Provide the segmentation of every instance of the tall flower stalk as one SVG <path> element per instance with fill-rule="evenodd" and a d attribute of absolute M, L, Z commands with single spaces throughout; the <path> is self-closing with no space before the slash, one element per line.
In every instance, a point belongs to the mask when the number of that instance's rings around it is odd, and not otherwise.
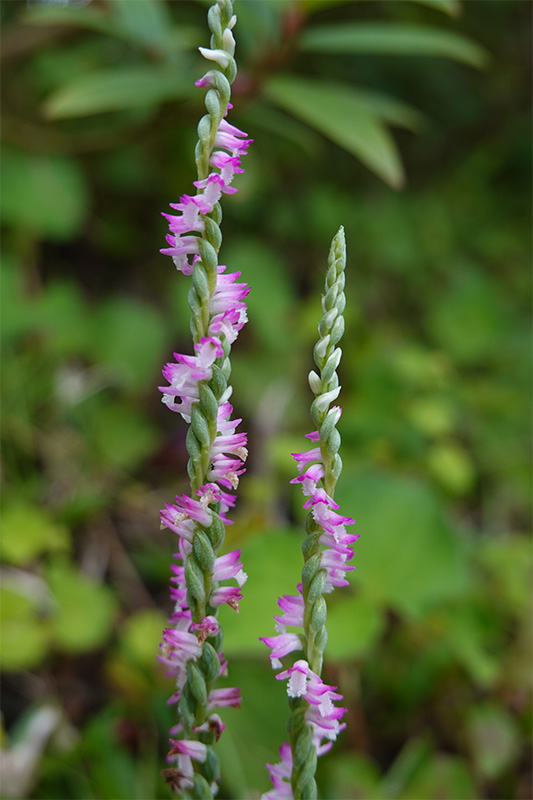
<path fill-rule="evenodd" d="M 295 651 L 304 655 L 276 675 L 277 680 L 286 680 L 290 709 L 288 728 L 290 741 L 280 747 L 281 763 L 267 766 L 274 788 L 263 796 L 267 800 L 313 800 L 317 794 L 315 777 L 317 757 L 330 749 L 338 734 L 345 726 L 341 721 L 346 709 L 337 704 L 343 699 L 335 687 L 325 684 L 321 677 L 323 656 L 327 640 L 326 620 L 327 614 L 326 595 L 336 587 L 347 585 L 346 572 L 354 568 L 346 563 L 353 556 L 352 545 L 359 536 L 347 533 L 346 527 L 355 521 L 339 514 L 333 495 L 343 465 L 339 455 L 340 437 L 336 427 L 342 411 L 338 406 L 331 406 L 340 393 L 337 369 L 342 354 L 338 345 L 344 330 L 344 275 L 346 255 L 344 231 L 341 227 L 333 240 L 329 255 L 318 341 L 314 349 L 314 359 L 319 372 L 310 371 L 309 383 L 315 398 L 311 406 L 311 415 L 317 429 L 307 435 L 314 447 L 304 452 L 293 454 L 300 474 L 290 482 L 299 483 L 307 500 L 303 507 L 310 510 L 306 522 L 306 537 L 303 543 L 304 564 L 296 595 L 283 596 L 277 601 L 283 613 L 275 618 L 277 635 L 263 639 L 269 648 L 273 669 L 281 669 L 281 659 Z M 297 629 L 288 633 L 288 627 Z"/>
<path fill-rule="evenodd" d="M 228 123 L 225 116 L 230 108 L 231 85 L 236 76 L 234 26 L 236 21 L 231 0 L 218 0 L 207 13 L 211 35 L 210 48 L 199 48 L 212 67 L 195 85 L 207 89 L 205 103 L 207 112 L 198 125 L 196 194 L 183 196 L 171 207 L 178 214 L 164 214 L 169 223 L 168 246 L 160 252 L 171 256 L 177 269 L 192 278 L 189 296 L 194 355 L 174 354 L 176 360 L 164 366 L 163 375 L 169 385 L 160 387 L 166 407 L 179 413 L 190 424 L 186 438 L 191 493 L 179 495 L 161 511 L 161 526 L 178 534 L 177 563 L 172 565 L 171 594 L 175 609 L 163 634 L 160 658 L 176 681 L 176 691 L 168 702 L 177 706 L 178 722 L 170 731 L 169 767 L 163 773 L 173 789 L 185 797 L 210 798 L 216 793 L 219 774 L 218 758 L 213 746 L 225 727 L 217 712 L 222 707 L 240 705 L 239 688 L 215 689 L 217 678 L 226 672 L 226 662 L 221 651 L 222 635 L 216 609 L 225 602 L 237 611 L 245 576 L 238 551 L 218 556 L 225 537 L 226 514 L 235 505 L 235 496 L 229 493 L 237 488 L 247 454 L 245 433 L 235 433 L 241 420 L 231 419 L 230 348 L 247 319 L 245 300 L 249 288 L 238 280 L 240 273 L 229 273 L 217 261 L 222 239 L 220 196 L 238 191 L 231 185 L 235 175 L 242 172 L 240 157 L 246 153 L 250 141 L 245 133 Z M 237 585 L 224 584 L 233 579 Z"/>

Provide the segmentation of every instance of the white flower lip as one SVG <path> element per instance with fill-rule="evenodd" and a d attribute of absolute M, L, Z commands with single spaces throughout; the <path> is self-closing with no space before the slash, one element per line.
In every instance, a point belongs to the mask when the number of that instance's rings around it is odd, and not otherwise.
<path fill-rule="evenodd" d="M 204 57 L 208 60 L 215 61 L 222 69 L 226 69 L 230 63 L 231 57 L 225 50 L 219 49 L 214 49 L 199 47 L 198 49 Z"/>

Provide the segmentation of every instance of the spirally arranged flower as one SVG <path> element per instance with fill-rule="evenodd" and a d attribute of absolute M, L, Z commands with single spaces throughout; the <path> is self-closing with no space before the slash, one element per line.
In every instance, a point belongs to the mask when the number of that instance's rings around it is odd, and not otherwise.
<path fill-rule="evenodd" d="M 273 669 L 283 668 L 281 659 L 294 652 L 304 655 L 275 676 L 279 680 L 286 680 L 291 712 L 289 723 L 290 742 L 280 747 L 280 763 L 267 766 L 274 788 L 262 796 L 267 800 L 311 800 L 316 797 L 315 773 L 317 757 L 328 751 L 345 724 L 341 721 L 346 709 L 339 705 L 342 697 L 335 687 L 325 684 L 321 677 L 323 655 L 327 640 L 326 621 L 327 609 L 324 595 L 348 584 L 345 573 L 354 568 L 347 563 L 353 555 L 352 546 L 358 537 L 346 530 L 355 521 L 338 513 L 339 508 L 333 499 L 334 488 L 343 466 L 339 455 L 340 437 L 336 428 L 342 410 L 336 406 L 330 407 L 341 392 L 336 371 L 342 352 L 337 346 L 343 332 L 345 247 L 344 232 L 342 227 L 334 237 L 329 256 L 325 295 L 322 302 L 323 316 L 319 326 L 319 338 L 313 354 L 321 376 L 312 370 L 308 381 L 315 397 L 310 411 L 318 429 L 306 435 L 314 446 L 305 452 L 293 454 L 300 474 L 290 482 L 300 484 L 306 500 L 304 507 L 309 510 L 307 533 L 303 548 L 305 562 L 297 594 L 280 597 L 278 604 L 283 613 L 275 618 L 277 635 L 261 639 L 268 646 Z"/>
<path fill-rule="evenodd" d="M 251 144 L 246 134 L 226 121 L 236 69 L 234 57 L 235 43 L 232 31 L 236 21 L 230 0 L 218 0 L 209 11 L 208 22 L 212 34 L 210 48 L 199 48 L 212 67 L 195 85 L 206 89 L 206 113 L 198 127 L 196 195 L 184 195 L 171 207 L 177 214 L 164 214 L 169 224 L 168 246 L 160 252 L 171 257 L 178 270 L 193 279 L 189 299 L 195 355 L 174 354 L 175 360 L 163 368 L 162 402 L 190 423 L 187 438 L 191 495 L 181 494 L 161 511 L 161 527 L 177 533 L 177 563 L 172 565 L 170 594 L 175 608 L 162 638 L 159 657 L 176 683 L 176 690 L 168 702 L 177 706 L 179 720 L 170 733 L 169 767 L 162 772 L 174 791 L 196 797 L 212 797 L 217 790 L 218 759 L 213 746 L 226 727 L 217 712 L 222 706 L 240 706 L 239 688 L 214 689 L 218 676 L 226 674 L 227 663 L 220 649 L 223 636 L 216 616 L 218 607 L 225 603 L 237 611 L 245 578 L 239 551 L 217 555 L 224 541 L 227 514 L 235 503 L 235 495 L 247 455 L 247 434 L 235 432 L 241 420 L 232 418 L 229 352 L 247 318 L 245 301 L 249 287 L 239 281 L 240 272 L 228 273 L 226 267 L 217 263 L 221 240 L 221 196 L 238 191 L 232 184 L 235 175 L 243 172 L 240 160 Z"/>

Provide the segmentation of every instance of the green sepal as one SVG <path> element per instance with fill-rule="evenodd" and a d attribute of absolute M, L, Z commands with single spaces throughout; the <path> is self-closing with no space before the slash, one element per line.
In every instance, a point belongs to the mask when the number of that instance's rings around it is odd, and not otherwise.
<path fill-rule="evenodd" d="M 317 800 L 317 789 L 316 782 L 313 777 L 316 771 L 317 756 L 315 750 L 315 755 L 313 760 L 309 765 L 308 769 L 301 775 L 293 788 L 293 794 L 294 800 Z"/>
<path fill-rule="evenodd" d="M 338 316 L 331 330 L 330 337 L 331 335 L 331 342 L 336 345 L 342 337 L 344 332 L 345 325 L 343 316 Z"/>
<path fill-rule="evenodd" d="M 192 485 L 194 485 L 196 480 L 197 472 L 194 461 L 190 458 L 187 464 L 187 473 L 190 481 Z"/>
<path fill-rule="evenodd" d="M 217 225 L 221 225 L 223 215 L 222 211 L 222 207 L 220 202 L 215 203 L 211 212 L 207 215 L 209 219 L 213 220 Z"/>
<path fill-rule="evenodd" d="M 193 430 L 190 426 L 187 431 L 186 440 L 186 446 L 190 457 L 200 469 L 202 457 L 202 449 L 201 445 Z"/>
<path fill-rule="evenodd" d="M 212 367 L 212 376 L 209 384 L 216 398 L 219 399 L 227 387 L 227 382 L 220 367 L 215 363 Z"/>
<path fill-rule="evenodd" d="M 330 410 L 326 415 L 322 424 L 319 430 L 320 436 L 320 441 L 326 441 L 330 437 L 332 432 L 336 429 L 336 413 Z"/>
<path fill-rule="evenodd" d="M 204 573 L 212 573 L 215 559 L 215 554 L 212 545 L 208 536 L 204 530 L 197 528 L 194 535 L 193 544 L 193 551 L 199 565 Z"/>
<path fill-rule="evenodd" d="M 205 266 L 208 272 L 212 272 L 216 271 L 218 264 L 218 258 L 217 253 L 212 244 L 204 238 L 199 238 L 198 243 L 199 252 L 203 263 Z"/>
<path fill-rule="evenodd" d="M 320 431 L 320 429 L 326 416 L 326 412 L 321 410 L 318 404 L 319 397 L 312 402 L 310 410 L 311 416 L 317 427 Z"/>
<path fill-rule="evenodd" d="M 227 105 L 231 97 L 231 87 L 229 82 L 224 73 L 218 70 L 213 70 L 212 73 L 214 75 L 215 87 L 219 93 L 222 107 L 225 111 L 227 109 Z"/>
<path fill-rule="evenodd" d="M 224 541 L 225 537 L 225 529 L 224 524 L 218 515 L 213 514 L 213 519 L 212 523 L 207 530 L 208 535 L 213 548 L 216 552 L 220 548 Z"/>
<path fill-rule="evenodd" d="M 313 632 L 316 635 L 320 629 L 325 628 L 327 617 L 327 605 L 324 597 L 320 596 L 313 605 L 311 619 L 310 628 Z"/>
<path fill-rule="evenodd" d="M 209 147 L 209 143 L 211 134 L 211 119 L 209 115 L 204 115 L 200 120 L 197 127 L 198 137 L 204 149 Z"/>
<path fill-rule="evenodd" d="M 320 336 L 324 336 L 330 332 L 338 314 L 337 309 L 333 308 L 325 313 L 320 322 L 318 330 Z"/>
<path fill-rule="evenodd" d="M 307 760 L 308 761 L 311 755 L 310 751 L 315 749 L 313 745 L 313 728 L 307 723 L 296 740 L 293 752 L 293 758 L 294 768 L 300 770 Z"/>
<path fill-rule="evenodd" d="M 231 362 L 228 356 L 225 357 L 221 365 L 221 370 L 223 375 L 226 382 L 228 382 L 231 375 Z"/>
<path fill-rule="evenodd" d="M 194 557 L 189 556 L 186 561 L 185 566 L 185 577 L 187 588 L 187 594 L 188 600 L 191 596 L 195 601 L 195 605 L 201 604 L 205 602 L 204 575 L 199 565 Z"/>
<path fill-rule="evenodd" d="M 208 216 L 204 217 L 205 229 L 205 235 L 210 243 L 214 248 L 217 253 L 221 246 L 222 238 L 220 228 L 215 221 Z"/>
<path fill-rule="evenodd" d="M 324 385 L 329 383 L 339 364 L 341 358 L 342 352 L 338 347 L 329 357 L 324 367 L 321 372 L 321 379 Z"/>
<path fill-rule="evenodd" d="M 334 457 L 330 466 L 330 471 L 335 481 L 337 481 L 342 471 L 342 460 L 338 452 Z"/>
<path fill-rule="evenodd" d="M 291 742 L 294 742 L 299 735 L 300 732 L 306 724 L 305 719 L 305 713 L 308 707 L 308 703 L 303 698 L 299 697 L 297 698 L 289 698 L 289 705 L 291 710 L 291 714 L 287 723 L 287 728 Z"/>
<path fill-rule="evenodd" d="M 228 80 L 231 84 L 234 81 L 237 73 L 237 69 L 236 64 L 234 59 L 231 60 L 225 72 Z"/>
<path fill-rule="evenodd" d="M 202 309 L 208 300 L 209 294 L 208 278 L 202 262 L 197 262 L 192 274 L 192 284 L 198 296 Z"/>
<path fill-rule="evenodd" d="M 303 596 L 306 604 L 308 600 L 307 596 L 312 582 L 320 567 L 320 554 L 315 554 L 304 565 L 302 572 L 302 582 Z"/>
<path fill-rule="evenodd" d="M 224 638 L 223 629 L 219 628 L 218 634 L 212 638 L 213 647 L 215 648 L 216 652 L 221 652 Z M 208 605 L 209 610 L 209 614 L 216 615 L 217 610 Z"/>
<path fill-rule="evenodd" d="M 306 602 L 311 605 L 322 595 L 327 575 L 326 571 L 320 568 L 314 575 L 309 585 Z M 302 577 L 305 570 L 305 566 L 302 572 Z"/>
<path fill-rule="evenodd" d="M 306 562 L 313 556 L 317 553 L 320 547 L 320 540 L 321 532 L 317 532 L 309 535 L 304 540 L 302 546 L 302 551 L 304 559 Z"/>
<path fill-rule="evenodd" d="M 195 723 L 195 718 L 196 700 L 192 694 L 188 685 L 186 683 L 182 690 L 179 702 L 180 715 L 186 731 L 190 733 L 192 728 Z"/>
<path fill-rule="evenodd" d="M 195 434 L 202 448 L 202 455 L 204 455 L 210 444 L 209 426 L 202 411 L 197 403 L 192 406 L 191 417 L 191 427 Z"/>
<path fill-rule="evenodd" d="M 216 650 L 209 642 L 205 641 L 203 644 L 202 653 L 200 658 L 200 662 L 206 681 L 209 687 L 217 678 L 220 670 L 220 662 Z"/>
<path fill-rule="evenodd" d="M 328 636 L 327 627 L 322 627 L 316 634 L 314 637 L 314 644 L 315 650 L 319 653 L 321 659 L 327 644 Z"/>
<path fill-rule="evenodd" d="M 197 773 L 194 773 L 194 796 L 195 800 L 213 800 L 213 794 L 212 796 L 210 785 L 206 779 L 201 775 Z"/>
<path fill-rule="evenodd" d="M 206 94 L 205 99 L 205 105 L 208 112 L 211 116 L 219 122 L 222 117 L 221 104 L 219 96 L 217 91 L 213 88 L 209 88 Z"/>
<path fill-rule="evenodd" d="M 322 529 L 319 525 L 314 518 L 312 513 L 309 513 L 306 518 L 305 523 L 305 528 L 308 535 L 318 532 L 322 532 Z"/>
<path fill-rule="evenodd" d="M 205 706 L 207 702 L 207 690 L 204 676 L 197 663 L 192 659 L 187 662 L 187 679 L 190 690 L 197 702 L 203 706 Z"/>
<path fill-rule="evenodd" d="M 323 298 L 323 306 L 326 312 L 330 310 L 336 305 L 337 296 L 338 292 L 338 285 L 335 283 L 330 287 L 326 293 Z"/>
<path fill-rule="evenodd" d="M 186 441 L 186 445 L 190 458 L 187 467 L 188 474 L 194 489 L 198 489 L 202 483 L 203 469 L 203 451 L 200 443 L 191 427 L 187 429 Z"/>
<path fill-rule="evenodd" d="M 188 293 L 188 301 L 189 307 L 194 315 L 201 316 L 202 308 L 200 300 L 194 286 L 191 286 Z"/>
<path fill-rule="evenodd" d="M 216 398 L 211 388 L 205 382 L 199 382 L 199 392 L 200 406 L 203 411 L 208 424 L 210 436 L 211 440 L 215 438 L 217 421 L 218 405 Z"/>
<path fill-rule="evenodd" d="M 219 760 L 216 753 L 212 747 L 208 747 L 207 751 L 206 760 L 201 767 L 202 773 L 208 782 L 211 783 L 219 778 Z"/>
<path fill-rule="evenodd" d="M 208 24 L 209 28 L 216 40 L 216 44 L 220 47 L 222 43 L 223 30 L 221 22 L 221 13 L 218 4 L 214 4 L 209 8 L 208 15 Z"/>
<path fill-rule="evenodd" d="M 323 439 L 321 430 L 321 450 L 324 456 L 324 449 L 326 457 L 325 460 L 327 464 L 336 454 L 340 448 L 341 440 L 339 432 L 333 427 L 329 436 Z"/>

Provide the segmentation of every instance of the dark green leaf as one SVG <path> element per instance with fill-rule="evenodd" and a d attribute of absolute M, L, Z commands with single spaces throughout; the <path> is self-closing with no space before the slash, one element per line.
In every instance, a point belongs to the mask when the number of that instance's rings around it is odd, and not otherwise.
<path fill-rule="evenodd" d="M 162 48 L 166 45 L 167 38 L 172 26 L 172 22 L 167 3 L 160 0 L 134 0 L 112 0 L 112 19 L 115 26 L 128 38 L 143 45 Z"/>
<path fill-rule="evenodd" d="M 311 79 L 283 75 L 270 80 L 265 87 L 267 96 L 285 110 L 308 123 L 339 145 L 354 155 L 392 187 L 398 189 L 404 184 L 404 173 L 395 142 L 381 119 L 383 113 L 379 114 L 368 99 L 368 95 L 362 97 L 350 86 Z"/>
<path fill-rule="evenodd" d="M 411 0 L 411 1 L 448 14 L 449 16 L 458 17 L 461 12 L 461 0 Z"/>
<path fill-rule="evenodd" d="M 478 68 L 487 66 L 489 59 L 487 52 L 478 44 L 465 37 L 454 32 L 430 26 L 399 23 L 373 22 L 363 23 L 346 23 L 309 29 L 303 32 L 300 43 L 304 51 L 343 54 L 370 54 L 445 57 Z"/>
<path fill-rule="evenodd" d="M 24 23 L 35 25 L 65 25 L 86 28 L 93 31 L 112 35 L 115 31 L 108 18 L 94 7 L 86 8 L 75 6 L 61 6 L 52 4 L 38 6 L 28 9 L 24 17 Z"/>
<path fill-rule="evenodd" d="M 112 383 L 130 386 L 141 386 L 145 384 L 148 377 L 152 378 L 156 376 L 165 353 L 165 345 L 170 358 L 170 346 L 166 343 L 166 331 L 163 316 L 148 304 L 129 298 L 122 298 L 109 301 L 99 309 L 95 319 L 91 352 L 95 361 L 106 368 Z"/>
<path fill-rule="evenodd" d="M 76 234 L 80 228 L 86 213 L 88 201 L 85 179 L 78 162 L 67 157 L 54 155 L 30 153 L 3 147 L 2 172 L 1 215 L 6 224 L 26 229 L 28 234 L 42 235 L 55 239 L 66 239 Z"/>
<path fill-rule="evenodd" d="M 68 83 L 49 97 L 45 104 L 45 114 L 52 119 L 70 118 L 149 105 L 157 105 L 167 100 L 183 98 L 192 92 L 191 88 L 182 75 L 155 67 L 139 66 L 117 69 L 101 70 L 77 79 L 73 83 Z"/>
<path fill-rule="evenodd" d="M 459 798 L 463 800 L 474 800 L 479 797 L 474 780 L 464 760 L 458 757 L 439 754 L 435 754 L 432 759 L 428 761 L 400 796 L 401 800 L 425 800 L 436 797 Z"/>

